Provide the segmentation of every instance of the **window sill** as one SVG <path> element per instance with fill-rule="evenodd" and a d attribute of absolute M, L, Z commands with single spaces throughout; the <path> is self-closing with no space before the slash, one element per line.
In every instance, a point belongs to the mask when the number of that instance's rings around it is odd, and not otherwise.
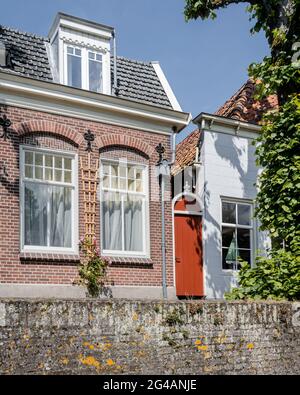
<path fill-rule="evenodd" d="M 133 266 L 153 266 L 153 261 L 149 258 L 126 257 L 116 257 L 108 256 L 104 256 L 102 257 L 108 261 L 110 266 L 127 265 L 132 267 Z"/>
<path fill-rule="evenodd" d="M 72 263 L 76 263 L 80 262 L 80 258 L 79 255 L 73 254 L 62 254 L 48 253 L 28 252 L 24 252 L 19 255 L 21 261 L 45 262 L 53 262 Z"/>

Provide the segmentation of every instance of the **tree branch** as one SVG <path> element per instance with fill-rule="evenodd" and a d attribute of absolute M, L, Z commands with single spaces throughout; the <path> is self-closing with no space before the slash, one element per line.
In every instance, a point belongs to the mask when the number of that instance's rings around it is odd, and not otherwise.
<path fill-rule="evenodd" d="M 228 5 L 235 4 L 244 3 L 248 3 L 252 5 L 262 2 L 257 0 L 199 0 L 186 0 L 185 12 L 185 16 L 187 20 L 200 18 L 202 19 L 206 19 L 210 17 L 214 17 L 214 11 L 218 10 L 218 9 L 227 7 Z"/>

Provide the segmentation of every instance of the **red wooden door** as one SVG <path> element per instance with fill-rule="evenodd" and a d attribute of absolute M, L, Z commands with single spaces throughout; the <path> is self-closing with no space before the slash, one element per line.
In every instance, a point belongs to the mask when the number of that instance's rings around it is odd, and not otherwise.
<path fill-rule="evenodd" d="M 176 276 L 176 286 L 177 296 L 196 297 L 203 296 L 203 271 L 202 248 L 202 217 L 182 214 L 184 215 L 175 214 L 175 254 Z"/>

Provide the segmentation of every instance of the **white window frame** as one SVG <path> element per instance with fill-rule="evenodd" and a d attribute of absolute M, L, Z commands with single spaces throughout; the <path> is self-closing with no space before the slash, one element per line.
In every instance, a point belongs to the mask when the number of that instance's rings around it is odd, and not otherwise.
<path fill-rule="evenodd" d="M 76 45 L 72 43 L 64 43 L 63 49 L 64 55 L 64 84 L 68 86 L 68 58 L 67 47 L 77 48 L 81 50 L 81 84 L 82 84 L 81 88 L 76 88 L 79 89 L 90 90 L 89 83 L 89 58 L 88 56 L 90 52 L 101 55 L 102 61 L 101 59 L 102 69 L 102 91 L 98 92 L 91 91 L 97 93 L 104 93 L 104 55 L 101 51 L 85 46 Z"/>
<path fill-rule="evenodd" d="M 101 252 L 103 256 L 111 257 L 140 258 L 150 258 L 150 237 L 149 239 L 150 232 L 149 221 L 149 175 L 148 166 L 144 164 L 125 160 L 118 160 L 107 158 L 103 158 L 100 162 L 100 218 L 101 240 Z M 102 201 L 104 192 L 117 192 L 121 195 L 131 194 L 137 196 L 144 196 L 143 215 L 144 222 L 143 231 L 143 242 L 144 250 L 140 252 L 129 251 L 107 250 L 103 248 L 104 244 L 104 230 Z M 122 191 L 121 189 L 107 188 L 103 189 L 103 164 L 115 164 L 127 166 L 135 166 L 143 170 L 143 188 L 144 192 L 130 192 L 126 190 Z M 124 239 L 123 228 L 122 231 L 122 243 L 124 246 Z M 122 206 L 124 202 L 122 198 Z"/>
<path fill-rule="evenodd" d="M 221 214 L 220 218 L 221 218 L 220 224 L 221 244 L 221 268 L 224 273 L 234 273 L 240 271 L 237 267 L 237 261 L 234 269 L 223 269 L 223 238 L 222 231 L 223 227 L 230 227 L 235 229 L 237 234 L 237 229 L 249 229 L 250 231 L 250 266 L 253 267 L 254 257 L 254 249 L 255 231 L 254 210 L 253 201 L 244 199 L 225 198 L 221 197 Z M 235 224 L 223 222 L 223 203 L 230 203 L 236 205 L 236 222 Z M 238 205 L 243 205 L 250 206 L 250 225 L 242 225 L 238 224 Z M 248 251 L 248 249 L 239 248 L 242 250 Z"/>
<path fill-rule="evenodd" d="M 20 184 L 19 188 L 20 192 L 20 248 L 21 252 L 64 254 L 76 255 L 79 253 L 78 246 L 78 169 L 78 155 L 69 151 L 56 150 L 50 149 L 38 148 L 26 145 L 20 145 Z M 32 181 L 30 178 L 30 182 L 31 182 L 49 185 L 67 186 L 72 188 L 72 231 L 71 236 L 72 248 L 40 246 L 35 246 L 25 245 L 25 233 L 24 235 L 25 227 L 25 193 L 24 195 L 26 177 L 25 176 L 25 152 L 27 151 L 36 152 L 44 154 L 54 155 L 58 155 L 72 159 L 72 184 L 61 182 L 37 180 Z"/>

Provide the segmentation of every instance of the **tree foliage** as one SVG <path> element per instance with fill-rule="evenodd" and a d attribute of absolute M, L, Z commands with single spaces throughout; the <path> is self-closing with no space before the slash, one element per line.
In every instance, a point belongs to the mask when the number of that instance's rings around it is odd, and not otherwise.
<path fill-rule="evenodd" d="M 263 170 L 259 180 L 259 192 L 257 198 L 258 208 L 257 213 L 262 225 L 262 229 L 270 231 L 272 237 L 284 240 L 286 249 L 293 251 L 295 255 L 300 253 L 300 181 L 300 50 L 300 0 L 251 0 L 247 1 L 231 0 L 186 0 L 185 13 L 186 19 L 209 18 L 215 18 L 217 10 L 228 6 L 232 4 L 247 3 L 251 19 L 255 20 L 252 32 L 264 30 L 271 50 L 271 56 L 267 57 L 259 64 L 252 64 L 249 68 L 250 75 L 257 84 L 256 99 L 262 99 L 272 94 L 277 94 L 279 105 L 278 111 L 266 114 L 263 121 L 261 134 L 257 142 L 257 163 L 262 166 Z"/>

